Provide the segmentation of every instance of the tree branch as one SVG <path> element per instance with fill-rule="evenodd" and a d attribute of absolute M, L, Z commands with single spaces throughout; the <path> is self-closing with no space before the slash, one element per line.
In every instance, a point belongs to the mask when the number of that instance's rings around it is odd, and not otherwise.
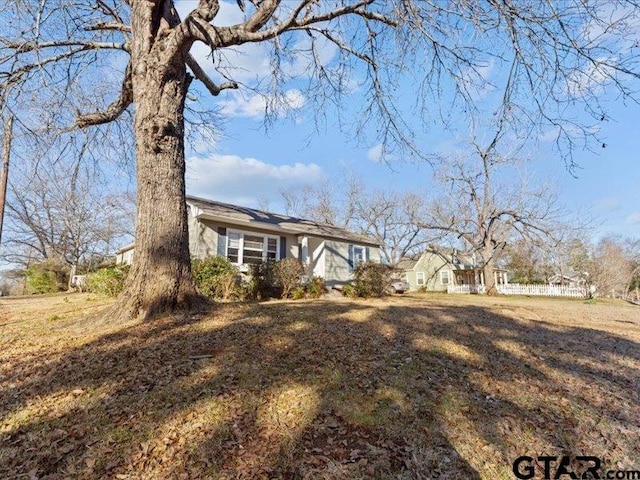
<path fill-rule="evenodd" d="M 59 41 L 41 42 L 43 43 L 33 42 L 18 43 L 16 42 L 2 42 L 6 48 L 14 50 L 13 56 L 20 54 L 43 50 L 46 48 L 69 47 L 81 47 L 79 51 L 88 50 L 111 49 L 123 50 L 129 52 L 129 47 L 128 42 L 105 42 L 89 41 L 67 40 L 57 40 Z"/>
<path fill-rule="evenodd" d="M 238 84 L 234 82 L 225 82 L 219 85 L 216 84 L 206 73 L 191 54 L 189 54 L 186 59 L 186 63 L 193 73 L 196 78 L 202 82 L 211 94 L 215 96 L 219 95 L 222 90 L 229 89 L 238 89 Z"/>
<path fill-rule="evenodd" d="M 196 10 L 187 16 L 184 22 L 185 28 L 189 30 L 193 38 L 201 41 L 213 48 L 218 48 L 273 39 L 288 30 L 301 29 L 316 24 L 330 21 L 338 17 L 353 14 L 365 19 L 383 23 L 394 27 L 399 24 L 390 17 L 368 11 L 364 8 L 371 4 L 374 0 L 363 0 L 357 3 L 316 15 L 308 15 L 298 18 L 305 7 L 311 5 L 312 1 L 302 0 L 286 19 L 270 28 L 265 30 L 260 30 L 273 15 L 273 11 L 279 4 L 279 0 L 271 0 L 263 3 L 256 14 L 243 24 L 226 27 L 216 27 L 212 25 Z"/>
<path fill-rule="evenodd" d="M 123 23 L 117 22 L 99 22 L 95 24 L 85 27 L 85 31 L 100 31 L 104 30 L 113 31 L 120 31 L 126 33 L 131 33 L 131 27 Z"/>
<path fill-rule="evenodd" d="M 131 62 L 127 65 L 120 95 L 113 103 L 109 105 L 105 111 L 82 115 L 79 115 L 73 127 L 74 128 L 84 128 L 93 125 L 98 125 L 110 122 L 118 118 L 128 107 L 133 101 L 132 75 L 131 70 Z"/>

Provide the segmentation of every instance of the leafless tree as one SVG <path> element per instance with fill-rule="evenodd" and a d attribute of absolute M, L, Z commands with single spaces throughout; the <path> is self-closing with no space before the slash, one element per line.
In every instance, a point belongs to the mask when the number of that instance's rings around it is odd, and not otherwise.
<path fill-rule="evenodd" d="M 3 227 L 7 187 L 8 181 L 8 175 L 10 163 L 12 139 L 13 135 L 13 116 L 9 114 L 6 118 L 3 139 L 3 147 L 2 164 L 0 176 L 0 238 L 1 240 Z"/>
<path fill-rule="evenodd" d="M 50 260 L 66 265 L 72 275 L 79 264 L 91 260 L 103 260 L 113 253 L 118 243 L 132 238 L 133 216 L 133 203 L 127 193 L 116 195 L 107 193 L 79 163 L 68 166 L 58 163 L 53 166 L 39 165 L 19 174 L 11 181 L 7 205 L 7 237 L 3 256 L 6 261 L 26 267 L 33 263 Z"/>
<path fill-rule="evenodd" d="M 597 289 L 598 295 L 615 297 L 622 296 L 626 296 L 634 275 L 632 261 L 626 248 L 625 242 L 622 239 L 613 237 L 605 237 L 594 246 L 591 267 L 591 281 Z"/>
<path fill-rule="evenodd" d="M 444 193 L 433 201 L 427 216 L 420 224 L 424 227 L 443 231 L 460 240 L 466 249 L 473 251 L 482 265 L 485 285 L 489 294 L 495 292 L 495 280 L 494 273 L 496 263 L 507 246 L 518 238 L 526 239 L 529 244 L 555 246 L 560 240 L 556 234 L 565 231 L 565 214 L 560 207 L 554 191 L 546 185 L 537 186 L 524 176 L 521 180 L 501 177 L 502 171 L 513 164 L 517 148 L 511 154 L 501 155 L 497 148 L 504 137 L 504 132 L 499 128 L 485 147 L 476 140 L 472 142 L 475 151 L 472 155 L 456 157 L 446 162 L 438 171 L 437 178 L 444 188 Z"/>
<path fill-rule="evenodd" d="M 631 267 L 631 271 L 632 277 L 629 286 L 627 290 L 634 295 L 636 302 L 640 303 L 640 237 L 630 238 L 626 241 L 628 255 Z"/>
<path fill-rule="evenodd" d="M 434 241 L 434 232 L 429 232 L 418 224 L 418 220 L 422 218 L 426 200 L 413 192 L 398 192 L 380 189 L 368 190 L 349 173 L 337 178 L 333 178 L 314 187 L 309 185 L 294 189 L 287 189 L 280 192 L 284 202 L 287 214 L 311 219 L 323 223 L 360 232 L 370 236 L 379 242 L 382 260 L 389 265 L 396 265 L 401 258 L 425 245 Z"/>
<path fill-rule="evenodd" d="M 420 225 L 419 221 L 423 218 L 426 205 L 425 198 L 411 192 L 398 193 L 390 191 L 376 190 L 358 199 L 356 217 L 361 231 L 375 238 L 380 243 L 382 259 L 388 264 L 394 266 L 404 257 L 412 253 L 416 253 L 426 245 L 434 243 L 442 235 L 436 231 L 427 229 Z"/>
<path fill-rule="evenodd" d="M 545 258 L 544 252 L 538 245 L 528 242 L 527 239 L 521 238 L 505 246 L 503 254 L 503 258 L 505 266 L 509 273 L 509 282 L 516 283 L 529 284 L 546 282 L 549 277 L 555 272 L 549 272 Z"/>
<path fill-rule="evenodd" d="M 306 185 L 296 188 L 280 189 L 280 195 L 284 203 L 285 213 L 291 215 L 310 219 L 322 223 L 346 229 L 355 228 L 357 204 L 364 193 L 364 187 L 355 177 L 352 173 L 347 171 L 339 178 L 333 178 L 322 181 L 315 185 Z"/>
<path fill-rule="evenodd" d="M 574 142 L 577 133 L 594 134 L 589 125 L 564 116 L 568 102 L 584 101 L 596 119 L 607 117 L 597 100 L 603 87 L 612 84 L 625 95 L 633 95 L 639 60 L 632 47 L 638 40 L 634 30 L 640 10 L 631 0 L 593 2 L 542 0 L 534 3 L 514 1 L 454 2 L 395 0 L 380 3 L 373 0 L 296 1 L 262 0 L 238 1 L 238 7 L 246 12 L 242 22 L 223 26 L 217 21 L 221 6 L 220 0 L 202 0 L 181 19 L 172 0 L 90 0 L 41 2 L 8 0 L 0 7 L 3 28 L 0 37 L 0 84 L 4 91 L 14 86 L 19 90 L 10 106 L 18 121 L 35 132 L 71 124 L 76 128 L 103 125 L 104 129 L 135 105 L 133 125 L 138 193 L 136 257 L 124 291 L 113 311 L 122 317 L 138 317 L 199 303 L 190 272 L 184 193 L 184 114 L 189 88 L 195 76 L 213 97 L 228 89 L 267 87 L 268 109 L 275 112 L 287 100 L 281 89 L 287 80 L 281 61 L 293 52 L 307 57 L 311 70 L 310 95 L 323 107 L 342 104 L 342 95 L 352 91 L 355 82 L 365 94 L 361 127 L 373 125 L 385 146 L 403 145 L 416 152 L 415 142 L 393 93 L 405 75 L 413 74 L 421 90 L 415 94 L 422 112 L 433 112 L 434 100 L 448 97 L 472 113 L 478 93 L 491 85 L 484 74 L 488 65 L 498 65 L 506 73 L 499 79 L 505 93 L 495 114 L 515 126 L 553 128 L 559 142 Z M 228 52 L 243 44 L 269 44 L 271 56 L 269 79 L 252 85 L 234 80 L 235 71 L 226 60 Z M 217 66 L 211 75 L 189 52 L 196 41 L 210 48 Z M 319 62 L 319 43 L 333 44 L 340 52 L 331 66 Z M 121 81 L 117 90 L 109 81 L 120 64 Z M 294 48 L 295 39 L 306 39 L 307 47 Z M 41 111 L 56 112 L 56 116 L 40 115 Z"/>

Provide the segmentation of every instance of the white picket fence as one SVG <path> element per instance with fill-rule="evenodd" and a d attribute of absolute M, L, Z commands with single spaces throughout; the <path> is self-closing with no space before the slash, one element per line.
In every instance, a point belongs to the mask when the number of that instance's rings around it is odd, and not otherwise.
<path fill-rule="evenodd" d="M 582 286 L 574 287 L 575 286 L 557 285 L 535 284 L 508 284 L 504 285 L 497 285 L 496 287 L 499 293 L 507 295 L 523 295 L 538 296 L 561 297 L 565 297 L 584 298 L 588 296 L 588 291 L 586 287 Z"/>
<path fill-rule="evenodd" d="M 485 287 L 482 285 L 447 285 L 447 293 L 473 294 L 481 294 L 485 293 Z"/>
<path fill-rule="evenodd" d="M 588 290 L 584 287 L 573 287 L 561 285 L 531 284 L 500 284 L 496 286 L 498 293 L 505 295 L 519 295 L 538 296 L 563 297 L 584 298 L 588 296 Z M 485 293 L 485 287 L 472 285 L 451 285 L 447 287 L 447 293 L 463 293 L 467 294 L 474 293 Z"/>

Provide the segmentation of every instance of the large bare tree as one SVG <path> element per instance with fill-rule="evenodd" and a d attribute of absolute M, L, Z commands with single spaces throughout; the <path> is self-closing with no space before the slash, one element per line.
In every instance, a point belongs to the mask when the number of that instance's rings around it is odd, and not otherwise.
<path fill-rule="evenodd" d="M 487 293 L 495 293 L 495 266 L 507 246 L 519 238 L 524 239 L 530 244 L 553 246 L 559 242 L 559 234 L 566 232 L 566 214 L 559 205 L 554 191 L 547 185 L 537 185 L 525 176 L 519 180 L 512 175 L 505 178 L 502 171 L 505 167 L 513 166 L 514 158 L 500 154 L 498 147 L 504 136 L 504 131 L 499 129 L 485 146 L 476 140 L 472 141 L 474 153 L 453 158 L 445 162 L 436 176 L 444 188 L 442 196 L 434 201 L 425 220 L 420 224 L 424 227 L 443 231 L 460 240 L 465 248 L 474 252 L 482 267 Z M 511 154 L 517 154 L 517 148 Z"/>
<path fill-rule="evenodd" d="M 245 44 L 268 43 L 273 57 L 268 85 L 277 91 L 284 83 L 279 60 L 295 37 L 311 39 L 306 53 L 311 60 L 313 77 L 308 85 L 322 105 L 341 102 L 340 95 L 356 82 L 365 98 L 361 127 L 373 123 L 383 144 L 401 144 L 415 151 L 416 145 L 393 95 L 405 74 L 413 74 L 419 91 L 415 93 L 424 112 L 432 112 L 436 99 L 447 96 L 473 110 L 473 98 L 487 84 L 486 65 L 499 65 L 504 73 L 499 81 L 505 92 L 496 114 L 514 124 L 554 126 L 558 141 L 574 141 L 577 127 L 589 126 L 564 117 L 566 101 L 597 99 L 602 87 L 613 83 L 625 94 L 635 94 L 629 80 L 637 78 L 638 59 L 633 50 L 638 35 L 633 30 L 640 9 L 628 0 L 594 2 L 542 0 L 536 2 L 511 0 L 482 2 L 456 1 L 299 0 L 288 2 L 277 0 L 238 0 L 238 8 L 246 10 L 243 21 L 229 26 L 217 23 L 220 0 L 201 0 L 181 19 L 172 0 L 7 0 L 0 8 L 0 85 L 17 93 L 7 108 L 13 109 L 17 120 L 32 130 L 59 126 L 76 113 L 75 129 L 111 123 L 133 106 L 138 205 L 135 261 L 122 296 L 114 308 L 121 317 L 143 317 L 199 302 L 191 276 L 188 249 L 184 177 L 184 106 L 194 76 L 213 95 L 242 86 L 223 67 L 226 52 Z M 218 67 L 213 76 L 189 53 L 194 42 L 203 42 L 211 51 Z M 333 43 L 340 52 L 331 67 L 316 62 L 318 41 Z M 112 70 L 123 64 L 119 90 L 109 88 Z M 607 115 L 595 100 L 587 104 L 596 119 Z M 57 112 L 58 117 L 40 119 L 40 109 Z"/>
<path fill-rule="evenodd" d="M 640 253 L 638 246 L 638 239 L 625 239 L 607 235 L 594 245 L 590 266 L 590 281 L 596 288 L 597 294 L 601 296 L 620 297 L 627 298 L 634 285 L 634 278 L 637 278 L 640 271 L 639 265 Z"/>
<path fill-rule="evenodd" d="M 127 192 L 116 194 L 101 186 L 87 166 L 73 161 L 71 165 L 58 162 L 51 166 L 43 160 L 36 165 L 20 165 L 21 171 L 16 171 L 11 181 L 7 205 L 7 227 L 2 258 L 7 262 L 24 267 L 47 260 L 58 263 L 72 276 L 79 264 L 89 261 L 102 261 L 112 255 L 118 243 L 130 242 L 133 234 L 133 203 Z"/>
<path fill-rule="evenodd" d="M 407 191 L 403 192 L 379 189 L 368 190 L 351 172 L 313 186 L 308 185 L 292 189 L 284 189 L 280 191 L 287 214 L 311 219 L 323 223 L 359 232 L 370 236 L 378 242 L 382 260 L 389 265 L 395 266 L 401 258 L 436 240 L 441 234 L 436 231 L 429 231 L 419 224 L 425 212 L 426 197 Z"/>

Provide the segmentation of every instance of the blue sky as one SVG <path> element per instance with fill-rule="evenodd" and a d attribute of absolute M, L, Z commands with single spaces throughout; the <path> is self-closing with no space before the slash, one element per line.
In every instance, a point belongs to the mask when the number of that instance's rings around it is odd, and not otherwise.
<path fill-rule="evenodd" d="M 312 108 L 312 99 L 298 86 L 305 81 L 305 63 L 296 58 L 283 60 L 283 69 L 299 80 L 284 85 L 285 102 L 288 106 L 286 119 L 275 120 L 266 131 L 263 125 L 265 100 L 249 90 L 226 91 L 214 99 L 202 96 L 204 104 L 217 109 L 225 120 L 221 137 L 213 141 L 200 142 L 195 149 L 188 148 L 187 185 L 188 193 L 254 207 L 267 200 L 270 210 L 283 211 L 279 190 L 314 183 L 326 179 L 337 182 L 348 172 L 357 176 L 365 186 L 421 192 L 428 196 L 434 193 L 433 170 L 427 163 L 418 161 L 407 162 L 391 159 L 388 165 L 379 161 L 379 143 L 374 132 L 365 130 L 363 137 L 357 138 L 351 131 L 338 128 L 337 111 L 330 111 L 318 129 L 315 120 L 318 112 Z M 608 98 L 610 120 L 601 123 L 599 134 L 607 148 L 592 143 L 592 151 L 584 149 L 574 150 L 574 160 L 580 167 L 569 173 L 562 157 L 545 137 L 533 138 L 523 153 L 528 161 L 526 169 L 539 182 L 551 182 L 556 186 L 562 205 L 584 217 L 596 219 L 590 235 L 595 239 L 608 233 L 640 237 L 640 169 L 636 160 L 640 150 L 639 105 Z M 419 132 L 417 141 L 425 153 L 449 153 L 468 149 L 469 129 L 463 125 L 451 130 L 444 130 L 436 119 L 425 130 L 413 120 L 408 120 Z M 227 63 L 241 69 L 234 70 L 234 79 L 250 84 L 260 80 L 268 69 L 268 59 L 263 46 L 252 44 L 227 54 Z M 223 2 L 216 24 L 231 24 L 242 20 L 242 14 L 234 4 Z M 364 92 L 356 86 L 341 106 L 342 122 L 348 122 Z M 216 72 L 205 48 L 195 44 L 192 52 L 215 78 Z M 319 50 L 322 61 L 329 64 L 337 52 L 328 44 Z M 196 3 L 188 0 L 177 3 L 182 16 Z M 498 77 L 496 64 L 488 64 L 482 75 Z M 412 93 L 407 85 L 404 90 L 397 92 L 398 98 L 412 98 Z M 478 96 L 487 96 L 489 104 L 492 91 L 478 92 Z M 575 108 L 578 116 L 582 107 Z"/>
<path fill-rule="evenodd" d="M 262 115 L 246 106 L 228 114 L 222 137 L 216 141 L 188 151 L 187 185 L 189 193 L 255 207 L 264 199 L 268 199 L 270 209 L 280 212 L 283 208 L 279 194 L 280 189 L 314 183 L 322 179 L 339 180 L 347 171 L 355 174 L 366 186 L 423 192 L 427 196 L 434 191 L 433 170 L 428 163 L 417 161 L 406 162 L 391 160 L 388 165 L 376 159 L 376 143 L 351 137 L 330 124 L 325 131 L 314 131 L 313 110 L 305 110 L 303 105 L 295 119 L 279 121 L 264 130 Z M 527 169 L 539 182 L 552 182 L 557 188 L 561 203 L 571 210 L 596 219 L 591 234 L 595 238 L 611 233 L 629 236 L 640 236 L 640 169 L 637 161 L 640 150 L 640 133 L 638 126 L 640 107 L 634 104 L 627 106 L 618 103 L 611 111 L 612 120 L 602 124 L 600 136 L 607 145 L 592 144 L 592 151 L 584 149 L 574 151 L 574 159 L 579 167 L 570 173 L 561 155 L 547 141 L 526 150 Z M 468 131 L 454 133 L 433 127 L 423 137 L 427 153 L 446 152 L 452 148 L 467 149 Z M 237 101 L 239 94 L 232 92 L 229 96 Z"/>

